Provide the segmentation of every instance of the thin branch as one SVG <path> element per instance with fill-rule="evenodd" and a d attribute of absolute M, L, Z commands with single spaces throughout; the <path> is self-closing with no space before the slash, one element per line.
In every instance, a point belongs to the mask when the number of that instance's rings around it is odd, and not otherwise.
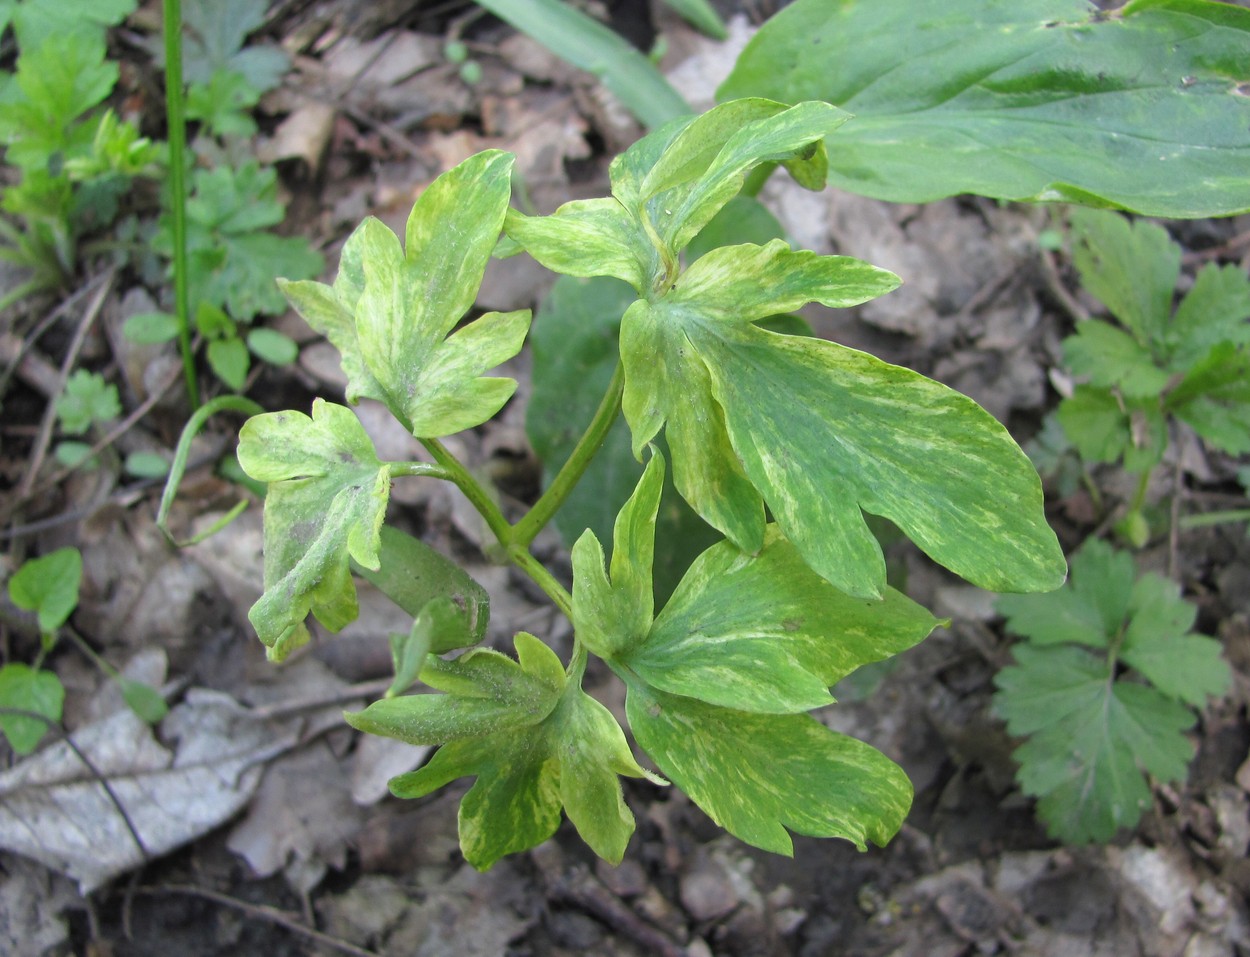
<path fill-rule="evenodd" d="M 307 926 L 289 913 L 267 905 L 253 904 L 220 892 L 191 885 L 168 884 L 153 886 L 142 886 L 135 889 L 134 893 L 149 896 L 179 895 L 198 897 L 239 911 L 251 917 L 269 922 L 353 957 L 379 957 L 377 952 L 365 949 Z"/>

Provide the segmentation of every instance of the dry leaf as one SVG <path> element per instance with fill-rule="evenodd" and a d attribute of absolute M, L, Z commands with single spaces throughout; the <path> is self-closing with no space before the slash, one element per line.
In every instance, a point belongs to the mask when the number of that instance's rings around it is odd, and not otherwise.
<path fill-rule="evenodd" d="M 38 861 L 77 880 L 84 894 L 150 859 L 166 853 L 223 824 L 248 802 L 260 779 L 262 763 L 296 744 L 295 735 L 258 720 L 225 694 L 194 688 L 160 725 L 164 738 L 178 743 L 173 754 L 154 738 L 151 728 L 127 709 L 74 732 L 73 741 L 94 768 L 93 772 L 65 741 L 60 741 L 0 775 L 0 846 Z M 144 846 L 140 851 L 118 807 L 120 803 Z"/>

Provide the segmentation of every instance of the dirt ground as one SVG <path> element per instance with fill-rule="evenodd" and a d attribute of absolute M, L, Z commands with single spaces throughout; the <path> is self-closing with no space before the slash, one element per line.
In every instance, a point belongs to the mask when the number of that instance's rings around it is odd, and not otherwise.
<path fill-rule="evenodd" d="M 83 597 L 72 624 L 103 656 L 170 695 L 171 714 L 153 731 L 122 707 L 114 687 L 71 649 L 51 661 L 67 690 L 66 725 L 120 797 L 168 808 L 160 839 L 140 851 L 97 776 L 26 773 L 10 754 L 0 787 L 0 953 L 105 957 L 370 954 L 403 957 L 554 957 L 558 955 L 956 957 L 1003 954 L 1067 957 L 1231 957 L 1250 954 L 1250 544 L 1244 524 L 1193 529 L 1140 554 L 1139 565 L 1173 575 L 1199 608 L 1197 631 L 1220 638 L 1235 675 L 1233 690 L 1206 710 L 1192 733 L 1198 751 L 1185 787 L 1160 787 L 1139 828 L 1108 846 L 1065 848 L 1049 838 L 1013 782 L 1012 741 L 989 707 L 993 675 L 1010 660 L 1010 643 L 986 596 L 901 545 L 890 555 L 910 594 L 953 624 L 844 690 L 823 720 L 878 747 L 906 769 L 917 791 L 909 821 L 889 847 L 861 853 L 843 842 L 796 838 L 793 859 L 762 854 L 725 835 L 678 791 L 625 780 L 638 830 L 619 868 L 595 860 L 566 823 L 549 843 L 478 874 L 457 852 L 456 811 L 465 781 L 415 803 L 388 797 L 386 779 L 416 766 L 429 750 L 361 736 L 342 725 L 341 711 L 377 697 L 388 682 L 387 632 L 409 626 L 384 597 L 362 587 L 360 620 L 279 669 L 269 665 L 245 617 L 261 582 L 260 509 L 254 506 L 221 532 L 186 550 L 170 548 L 153 523 L 161 487 L 101 469 L 42 487 L 9 522 L 5 544 L 30 555 L 72 543 L 84 552 Z M 532 202 L 544 213 L 571 198 L 606 194 L 608 160 L 641 130 L 593 81 L 469 5 L 325 0 L 276 4 L 264 34 L 293 54 L 293 73 L 262 102 L 258 155 L 279 167 L 290 204 L 286 231 L 306 234 L 326 253 L 331 277 L 340 243 L 365 214 L 401 225 L 416 195 L 441 171 L 488 146 L 514 151 Z M 1052 213 L 969 198 L 898 207 L 830 191 L 815 197 L 775 176 L 762 195 L 798 247 L 853 255 L 901 274 L 905 287 L 860 309 L 806 313 L 819 334 L 916 369 L 973 396 L 1026 443 L 1058 400 L 1060 340 L 1071 331 L 1072 267 L 1037 243 Z M 409 483 L 394 492 L 391 517 L 460 561 L 492 594 L 490 641 L 500 646 L 520 629 L 567 641 L 569 627 L 519 574 L 488 562 L 477 517 L 449 486 Z M 660 29 L 668 40 L 664 69 L 690 101 L 702 107 L 767 4 L 736 8 L 728 44 L 703 39 L 660 4 L 612 3 L 615 26 L 645 47 Z M 120 273 L 112 279 L 83 356 L 120 384 L 127 412 L 178 366 L 172 347 L 135 347 L 116 333 L 125 317 L 151 308 L 152 291 Z M 505 507 L 536 497 L 541 471 L 524 435 L 529 353 L 507 365 L 522 386 L 498 420 L 449 441 L 464 461 L 505 489 Z M 343 400 L 336 352 L 291 313 L 274 322 L 302 345 L 296 365 L 263 368 L 248 392 L 267 408 L 306 409 L 314 396 Z M 0 443 L 0 495 L 17 489 L 49 397 L 37 367 L 58 368 L 65 335 L 42 339 L 7 394 Z M 1179 443 L 1151 498 L 1161 500 L 1180 484 L 1187 507 L 1245 507 L 1228 462 L 1189 439 Z M 1187 276 L 1205 261 L 1250 263 L 1250 216 L 1230 220 L 1167 224 L 1184 249 Z M 179 535 L 207 527 L 245 493 L 203 467 L 188 474 L 171 520 Z M 520 257 L 492 264 L 479 306 L 500 310 L 536 307 L 554 277 Z M 121 447 L 171 449 L 188 412 L 174 387 L 121 440 Z M 1086 492 L 1049 490 L 1049 515 L 1066 548 L 1074 548 L 1103 521 Z M 359 411 L 385 459 L 416 458 L 416 442 L 366 402 Z M 451 36 L 464 38 L 483 79 L 467 86 L 440 53 Z M 192 457 L 206 463 L 231 443 L 239 420 L 221 416 Z M 563 576 L 568 570 L 566 546 L 549 530 L 535 548 Z M 588 689 L 619 713 L 621 689 L 592 668 Z M 1111 501 L 1132 491 L 1111 471 L 1100 477 Z M 19 659 L 28 639 L 6 625 L 7 648 Z"/>

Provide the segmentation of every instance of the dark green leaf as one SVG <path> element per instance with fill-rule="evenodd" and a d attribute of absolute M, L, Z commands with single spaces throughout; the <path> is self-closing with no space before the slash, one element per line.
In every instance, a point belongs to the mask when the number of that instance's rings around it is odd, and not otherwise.
<path fill-rule="evenodd" d="M 653 690 L 640 683 L 630 683 L 626 705 L 629 723 L 640 746 L 652 757 L 663 772 L 721 826 L 746 843 L 786 856 L 793 853 L 789 831 L 809 836 L 845 838 L 864 850 L 868 840 L 883 846 L 899 828 L 911 804 L 912 788 L 903 771 L 878 751 L 861 742 L 831 731 L 809 716 L 748 714 Z"/>
<path fill-rule="evenodd" d="M 10 708 L 34 712 L 48 718 L 54 725 L 61 720 L 64 695 L 64 688 L 55 674 L 47 671 L 37 671 L 19 663 L 11 663 L 0 668 L 0 708 Z M 49 727 L 48 723 L 29 716 L 0 713 L 0 728 L 15 753 L 21 757 L 33 751 Z"/>
<path fill-rule="evenodd" d="M 1109 15 L 1080 0 L 958 0 L 938 5 L 818 0 L 798 0 L 769 21 L 746 48 L 718 97 L 765 96 L 788 103 L 821 98 L 857 116 L 829 142 L 830 181 L 839 188 L 896 202 L 925 202 L 966 191 L 1006 199 L 1062 200 L 1123 207 L 1158 216 L 1221 216 L 1250 209 L 1250 180 L 1244 174 L 1250 150 L 1250 97 L 1244 96 L 1250 12 L 1228 4 L 1178 0 L 1138 0 Z"/>
<path fill-rule="evenodd" d="M 1174 391 L 1166 397 L 1166 406 L 1174 415 L 1192 426 L 1197 433 L 1213 445 L 1232 455 L 1239 455 L 1250 450 L 1250 351 L 1237 349 L 1230 343 L 1225 342 L 1213 348 L 1206 358 L 1195 364 Z"/>
<path fill-rule="evenodd" d="M 1193 285 L 1177 307 L 1168 335 L 1171 357 L 1170 371 L 1185 373 L 1220 343 L 1226 341 L 1240 346 L 1250 342 L 1250 305 L 1250 279 L 1244 269 L 1232 264 L 1222 267 L 1209 263 L 1198 272 Z"/>
<path fill-rule="evenodd" d="M 265 23 L 267 4 L 262 0 L 187 0 L 183 5 L 184 38 L 183 43 L 183 74 L 187 83 L 206 83 L 218 72 L 224 70 L 238 72 L 260 94 L 277 85 L 288 66 L 287 58 L 280 49 L 269 47 L 244 49 L 246 37 Z"/>
<path fill-rule="evenodd" d="M 1077 323 L 1077 334 L 1062 341 L 1065 361 L 1071 373 L 1086 378 L 1096 388 L 1117 388 L 1128 398 L 1154 398 L 1162 393 L 1170 381 L 1170 374 L 1159 367 L 1152 353 L 1125 331 L 1097 319 Z"/>
<path fill-rule="evenodd" d="M 475 643 L 475 639 L 469 632 L 467 615 L 450 597 L 442 596 L 430 600 L 417 615 L 408 635 L 391 634 L 390 639 L 391 654 L 395 678 L 385 695 L 391 697 L 403 692 L 416 681 L 431 652 L 438 654 Z"/>
<path fill-rule="evenodd" d="M 379 568 L 380 531 L 389 494 L 390 479 L 362 426 L 349 409 L 316 399 L 310 417 L 294 411 L 256 415 L 242 427 L 238 452 L 240 464 L 251 477 L 271 483 L 265 502 L 265 591 L 248 614 L 271 658 L 279 659 L 309 639 L 303 623 L 310 610 L 329 630 L 338 631 L 357 616 L 357 598 L 348 563 L 349 557 L 366 568 Z"/>
<path fill-rule="evenodd" d="M 77 605 L 82 574 L 82 558 L 77 548 L 64 547 L 38 558 L 27 560 L 8 581 L 9 598 L 19 607 L 37 613 L 40 629 L 45 633 L 55 632 L 69 617 Z"/>

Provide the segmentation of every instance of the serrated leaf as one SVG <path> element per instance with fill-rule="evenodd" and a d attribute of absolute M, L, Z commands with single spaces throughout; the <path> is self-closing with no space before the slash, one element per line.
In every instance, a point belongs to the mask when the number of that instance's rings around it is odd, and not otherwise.
<path fill-rule="evenodd" d="M 271 657 L 279 658 L 306 639 L 302 623 L 310 610 L 329 630 L 338 631 L 357 616 L 357 599 L 349 568 L 349 557 L 364 567 L 379 567 L 380 532 L 389 495 L 389 475 L 359 421 L 349 409 L 317 399 L 313 404 L 311 418 L 295 411 L 262 414 L 247 421 L 241 430 L 238 454 L 240 464 L 252 478 L 271 483 L 265 501 L 265 590 L 248 615 Z"/>
<path fill-rule="evenodd" d="M 845 838 L 864 850 L 868 840 L 882 846 L 897 832 L 911 804 L 912 788 L 903 771 L 878 751 L 861 742 L 831 731 L 807 715 L 759 715 L 732 710 L 648 688 L 638 681 L 629 685 L 626 707 L 629 724 L 640 746 L 652 757 L 663 772 L 721 826 L 745 842 L 775 853 L 790 855 L 793 851 L 789 831 L 809 836 Z"/>
<path fill-rule="evenodd" d="M 49 39 L 72 33 L 84 35 L 94 39 L 103 39 L 106 28 L 120 24 L 136 7 L 136 0 L 23 0 L 12 9 L 12 20 L 19 47 L 23 49 L 34 49 Z"/>
<path fill-rule="evenodd" d="M 464 775 L 478 778 L 461 803 L 459 840 L 467 861 L 484 870 L 500 857 L 535 846 L 552 835 L 558 825 L 562 804 L 583 838 L 601 856 L 618 863 L 635 825 L 622 799 L 618 775 L 646 776 L 632 757 L 619 726 L 605 709 L 568 680 L 556 656 L 539 640 L 523 633 L 516 635 L 518 662 L 487 649 L 474 651 L 451 663 L 433 659 L 423 678 L 449 690 L 445 695 L 417 695 L 380 701 L 347 719 L 357 728 L 410 741 L 446 742 L 423 769 L 392 779 L 391 789 L 399 797 L 419 798 Z"/>
<path fill-rule="evenodd" d="M 936 560 L 982 587 L 1023 591 L 1051 589 L 1063 580 L 1064 566 L 1059 546 L 1043 517 L 1041 485 L 1034 469 L 1000 424 L 970 400 L 925 377 L 827 341 L 776 335 L 750 322 L 811 300 L 846 306 L 894 287 L 895 276 L 854 260 L 792 252 L 781 242 L 719 249 L 693 264 L 673 291 L 655 302 L 638 301 L 624 316 L 621 342 L 627 380 L 623 405 L 637 451 L 663 426 L 673 453 L 676 486 L 701 515 L 745 551 L 758 551 L 764 534 L 761 497 L 810 566 L 842 591 L 858 597 L 880 597 L 885 583 L 884 560 L 860 510 L 890 519 Z M 840 492 L 829 496 L 828 483 L 836 476 Z"/>
<path fill-rule="evenodd" d="M 183 72 L 187 83 L 207 83 L 216 72 L 223 70 L 239 73 L 260 94 L 276 86 L 289 65 L 286 55 L 279 49 L 272 47 L 255 47 L 244 49 L 246 37 L 265 23 L 266 5 L 262 0 L 187 0 L 183 7 L 184 36 L 183 41 Z"/>
<path fill-rule="evenodd" d="M 34 712 L 43 715 L 55 724 L 61 720 L 64 695 L 64 689 L 58 677 L 50 671 L 37 671 L 22 663 L 11 663 L 0 668 L 0 707 Z M 35 718 L 22 715 L 0 713 L 0 727 L 14 752 L 22 757 L 33 751 L 49 727 L 48 723 Z"/>
<path fill-rule="evenodd" d="M 1235 456 L 1250 451 L 1250 351 L 1235 348 L 1232 343 L 1224 342 L 1214 347 L 1206 357 L 1192 367 L 1178 386 L 1166 397 L 1165 405 L 1174 415 L 1187 423 L 1203 438 L 1218 448 Z"/>
<path fill-rule="evenodd" d="M 1208 355 L 1213 347 L 1225 341 L 1241 346 L 1250 341 L 1250 284 L 1250 278 L 1243 269 L 1231 264 L 1222 267 L 1209 263 L 1198 271 L 1193 285 L 1178 306 L 1167 334 L 1171 360 L 1169 368 L 1175 372 L 1187 372 L 1194 364 Z"/>
<path fill-rule="evenodd" d="M 1180 269 L 1181 249 L 1161 226 L 1145 221 L 1131 222 L 1117 212 L 1074 208 L 1070 213 L 1073 238 L 1073 259 L 1085 288 L 1102 302 L 1121 323 L 1132 332 L 1137 342 L 1148 349 L 1162 344 L 1164 331 L 1172 312 L 1172 301 Z"/>
<path fill-rule="evenodd" d="M 119 73 L 118 64 L 106 60 L 103 32 L 95 33 L 70 30 L 48 36 L 21 51 L 13 81 L 6 85 L 0 101 L 0 142 L 6 146 L 5 162 L 32 170 L 45 168 L 55 154 L 63 154 L 61 159 L 89 151 L 94 127 L 76 120 L 108 97 L 117 81 Z"/>
<path fill-rule="evenodd" d="M 88 372 L 83 369 L 78 369 L 66 380 L 63 394 L 56 399 L 55 408 L 63 430 L 72 435 L 84 434 L 94 422 L 106 422 L 120 415 L 122 410 L 117 386 L 107 382 L 101 374 Z"/>
<path fill-rule="evenodd" d="M 996 678 L 995 706 L 1014 734 L 1033 734 L 1014 754 L 1020 765 L 1019 780 L 1026 793 L 1040 798 L 1038 810 L 1054 836 L 1071 843 L 1110 840 L 1119 828 L 1134 826 L 1151 799 L 1143 771 L 1167 782 L 1182 780 L 1194 750 L 1182 732 L 1194 723 L 1190 711 L 1154 689 L 1125 681 L 1113 681 L 1106 665 L 1084 651 L 1070 647 L 1035 648 L 1024 644 L 1013 650 L 1019 664 L 1003 670 Z"/>
<path fill-rule="evenodd" d="M 1062 200 L 1122 207 L 1157 216 L 1225 216 L 1250 209 L 1250 181 L 1243 175 L 1250 148 L 1250 99 L 1244 95 L 1245 59 L 1250 13 L 1229 4 L 1174 0 L 1136 1 L 1109 15 L 1082 0 L 1024 0 L 1015 3 L 969 0 L 926 6 L 855 1 L 799 0 L 768 21 L 744 50 L 717 97 L 766 96 L 786 103 L 817 98 L 846 109 L 857 117 L 829 141 L 830 182 L 838 188 L 896 202 L 924 202 L 968 192 L 1006 199 Z"/>
<path fill-rule="evenodd" d="M 1135 585 L 1129 612 L 1131 619 L 1125 632 L 1122 656 L 1125 662 L 1140 672 L 1161 692 L 1195 707 L 1202 708 L 1209 697 L 1225 694 L 1231 683 L 1231 674 L 1228 664 L 1223 660 L 1221 643 L 1208 637 L 1189 633 L 1197 614 L 1196 606 L 1180 598 L 1180 585 L 1148 572 Z"/>
<path fill-rule="evenodd" d="M 1167 423 L 1158 401 L 1150 399 L 1133 400 L 1117 396 L 1110 390 L 1080 384 L 1071 396 L 1061 401 L 1056 413 L 1058 420 L 1082 459 L 1091 462 L 1113 463 L 1123 458 L 1125 469 L 1137 473 L 1149 470 L 1161 460 L 1167 444 Z"/>
<path fill-rule="evenodd" d="M 1029 637 L 1037 644 L 1077 643 L 1103 649 L 1122 629 L 1132 600 L 1136 570 L 1131 554 L 1113 549 L 1102 540 L 1090 538 L 1072 558 L 1069 579 L 1062 588 L 1043 595 L 1012 595 L 1000 597 L 996 603 L 997 610 L 1008 618 L 1007 627 L 1012 632 Z"/>
<path fill-rule="evenodd" d="M 28 560 L 13 574 L 8 583 L 9 598 L 17 607 L 37 613 L 40 630 L 46 634 L 53 632 L 66 622 L 77 606 L 83 566 L 81 555 L 77 548 L 63 547 L 43 556 Z"/>
<path fill-rule="evenodd" d="M 1160 395 L 1168 384 L 1171 377 L 1167 371 L 1159 368 L 1151 352 L 1125 331 L 1098 320 L 1078 322 L 1076 335 L 1063 339 L 1064 362 L 1073 374 L 1087 378 L 1092 385 L 1101 388 L 1118 387 L 1127 398 L 1147 398 Z"/>

